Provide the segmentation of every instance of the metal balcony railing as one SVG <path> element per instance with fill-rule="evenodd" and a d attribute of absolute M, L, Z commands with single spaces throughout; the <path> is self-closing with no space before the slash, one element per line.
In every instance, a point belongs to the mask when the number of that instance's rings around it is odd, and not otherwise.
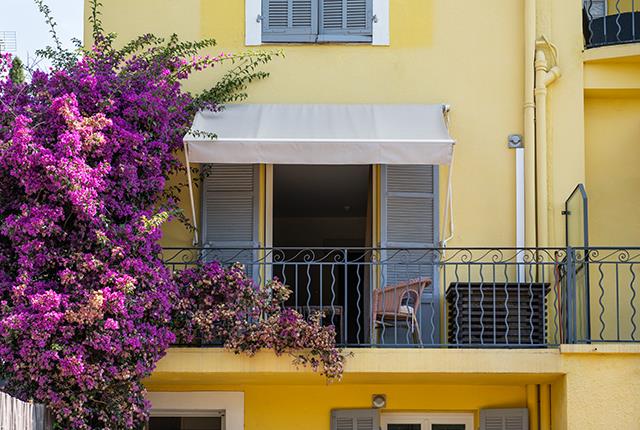
<path fill-rule="evenodd" d="M 586 48 L 590 48 L 609 45 L 631 43 L 640 41 L 640 1 L 636 0 L 617 0 L 612 2 L 604 0 L 583 0 L 583 29 Z"/>
<path fill-rule="evenodd" d="M 623 342 L 640 342 L 640 300 L 637 293 L 640 274 L 640 248 L 591 248 L 528 249 L 498 248 L 339 248 L 223 248 L 167 248 L 162 252 L 165 263 L 175 271 L 190 267 L 199 262 L 217 260 L 224 264 L 241 263 L 258 286 L 275 276 L 291 288 L 292 294 L 285 306 L 293 307 L 303 315 L 321 311 L 324 323 L 336 326 L 337 343 L 342 346 L 359 347 L 539 348 L 556 346 L 562 343 Z"/>

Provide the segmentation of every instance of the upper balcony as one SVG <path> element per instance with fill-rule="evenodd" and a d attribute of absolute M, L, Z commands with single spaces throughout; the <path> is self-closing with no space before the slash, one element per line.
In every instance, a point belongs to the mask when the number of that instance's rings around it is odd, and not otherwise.
<path fill-rule="evenodd" d="M 545 348 L 571 343 L 640 342 L 640 321 L 637 277 L 640 273 L 640 248 L 591 248 L 510 249 L 506 248 L 240 248 L 166 248 L 163 259 L 174 271 L 191 266 L 200 261 L 216 260 L 226 264 L 241 262 L 258 285 L 275 276 L 291 288 L 293 294 L 284 305 L 295 309 L 305 316 L 320 311 L 325 323 L 335 326 L 337 344 L 344 347 Z"/>
<path fill-rule="evenodd" d="M 619 0 L 615 1 L 601 0 L 584 0 L 583 13 L 583 29 L 586 48 L 633 43 L 640 42 L 640 2 L 633 0 Z"/>

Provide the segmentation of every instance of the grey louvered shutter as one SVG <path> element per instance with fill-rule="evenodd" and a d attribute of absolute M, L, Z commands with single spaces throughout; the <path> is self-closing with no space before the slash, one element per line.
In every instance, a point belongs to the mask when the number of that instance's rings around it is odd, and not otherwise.
<path fill-rule="evenodd" d="M 318 41 L 325 42 L 370 42 L 372 39 L 372 0 L 320 0 L 320 20 Z"/>
<path fill-rule="evenodd" d="M 315 42 L 317 37 L 318 29 L 318 0 L 263 0 L 263 42 Z"/>
<path fill-rule="evenodd" d="M 425 276 L 433 276 L 434 251 L 423 251 L 437 246 L 437 188 L 436 167 L 429 165 L 389 165 L 382 168 L 382 238 L 382 248 L 395 248 L 387 254 L 390 259 L 386 274 L 388 283 L 396 283 Z M 412 251 L 405 248 L 419 248 L 423 250 Z"/>
<path fill-rule="evenodd" d="M 480 430 L 529 430 L 528 409 L 524 408 L 514 408 L 512 409 L 484 409 L 480 411 Z"/>
<path fill-rule="evenodd" d="M 390 165 L 382 167 L 381 214 L 381 245 L 384 249 L 382 253 L 382 288 L 415 279 L 427 277 L 433 281 L 423 294 L 419 316 L 422 329 L 422 339 L 424 343 L 439 343 L 439 323 L 438 288 L 434 288 L 438 283 L 436 265 L 438 257 L 437 249 L 438 205 L 437 193 L 438 189 L 437 167 L 430 165 Z"/>
<path fill-rule="evenodd" d="M 346 409 L 344 410 L 333 410 L 331 413 L 331 430 L 379 430 L 380 424 L 379 409 Z"/>
<path fill-rule="evenodd" d="M 236 262 L 242 262 L 251 274 L 254 255 L 253 249 L 258 246 L 258 166 L 245 164 L 214 164 L 207 167 L 207 174 L 203 180 L 202 212 L 203 216 L 202 228 L 203 243 L 207 249 L 203 253 L 203 257 L 207 260 L 218 260 L 227 265 Z"/>

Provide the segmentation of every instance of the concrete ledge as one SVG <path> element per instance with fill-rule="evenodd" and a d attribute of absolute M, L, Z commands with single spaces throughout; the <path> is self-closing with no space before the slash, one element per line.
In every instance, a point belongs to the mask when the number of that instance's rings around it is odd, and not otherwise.
<path fill-rule="evenodd" d="M 582 345 L 571 344 L 561 345 L 560 350 L 561 354 L 629 354 L 633 355 L 637 354 L 640 355 L 640 343 L 635 344 L 629 343 L 603 343 L 599 344 L 596 343 L 592 344 L 580 344 Z"/>
<path fill-rule="evenodd" d="M 560 367 L 560 353 L 558 349 L 510 349 L 504 350 L 488 349 L 346 349 L 348 356 L 344 373 L 530 373 L 538 373 L 557 372 Z M 259 372 L 282 373 L 300 372 L 291 362 L 292 358 L 287 355 L 279 357 L 268 351 L 261 352 L 252 357 L 227 351 L 219 348 L 171 348 L 163 359 L 158 364 L 156 372 L 180 372 L 245 373 Z"/>
<path fill-rule="evenodd" d="M 595 62 L 629 61 L 633 62 L 640 61 L 640 43 L 629 43 L 627 44 L 613 45 L 587 49 L 584 52 L 583 57 L 584 63 Z"/>
<path fill-rule="evenodd" d="M 522 384 L 548 382 L 562 375 L 562 359 L 558 349 L 519 349 L 507 350 L 485 349 L 349 349 L 342 383 L 353 384 L 379 383 L 384 384 L 429 384 L 438 383 L 461 384 Z M 168 386 L 187 383 L 192 385 L 211 384 L 326 384 L 325 379 L 307 368 L 298 368 L 292 364 L 292 357 L 286 355 L 279 357 L 267 350 L 252 357 L 240 355 L 218 348 L 171 348 L 146 383 L 148 387 Z"/>

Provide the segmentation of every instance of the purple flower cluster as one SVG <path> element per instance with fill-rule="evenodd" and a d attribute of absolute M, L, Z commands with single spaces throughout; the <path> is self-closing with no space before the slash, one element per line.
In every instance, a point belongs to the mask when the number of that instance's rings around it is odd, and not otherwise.
<path fill-rule="evenodd" d="M 177 273 L 176 278 L 178 296 L 175 302 L 172 324 L 179 344 L 205 344 L 218 343 L 238 353 L 254 354 L 263 349 L 270 349 L 279 355 L 286 353 L 293 355 L 295 364 L 308 366 L 326 376 L 329 380 L 342 378 L 345 355 L 335 345 L 335 330 L 333 326 L 322 326 L 321 314 L 315 314 L 308 321 L 295 310 L 283 306 L 290 294 L 290 290 L 276 279 L 263 288 L 257 288 L 239 264 L 225 269 L 216 261 Z"/>
<path fill-rule="evenodd" d="M 214 263 L 181 272 L 175 277 L 160 261 L 160 226 L 172 216 L 181 217 L 177 199 L 180 190 L 166 183 L 172 175 L 187 168 L 177 158 L 194 113 L 201 108 L 217 109 L 222 103 L 243 100 L 248 83 L 268 76 L 258 68 L 272 59 L 272 53 L 222 54 L 215 56 L 197 56 L 198 52 L 214 45 L 214 41 L 182 42 L 174 36 L 167 41 L 148 34 L 132 41 L 119 50 L 113 47 L 114 37 L 103 32 L 96 18 L 97 2 L 92 2 L 95 45 L 78 58 L 71 52 L 60 52 L 56 67 L 48 72 L 36 71 L 26 83 L 8 73 L 14 64 L 11 55 L 0 55 L 0 378 L 7 380 L 6 390 L 18 398 L 44 403 L 52 412 L 58 428 L 74 430 L 125 430 L 141 428 L 150 410 L 142 383 L 172 342 L 217 341 L 236 351 L 252 354 L 263 348 L 292 353 L 297 363 L 309 365 L 331 378 L 340 378 L 344 357 L 336 347 L 334 329 L 322 326 L 318 314 L 309 323 L 294 311 L 281 308 L 289 290 L 277 282 L 258 292 L 241 267 L 223 268 Z M 211 87 L 196 96 L 183 91 L 180 83 L 192 73 L 226 61 L 234 66 Z"/>
<path fill-rule="evenodd" d="M 144 55 L 118 56 L 107 41 L 88 52 L 72 66 L 48 72 L 35 71 L 29 83 L 14 82 L 6 76 L 13 59 L 5 54 L 0 59 L 0 106 L 0 377 L 8 380 L 7 390 L 20 398 L 44 403 L 51 409 L 59 426 L 66 429 L 137 429 L 149 410 L 141 380 L 149 374 L 175 338 L 170 328 L 171 301 L 176 286 L 159 257 L 160 226 L 175 203 L 163 198 L 168 177 L 181 167 L 175 153 L 182 147 L 182 138 L 192 119 L 194 98 L 181 90 L 179 80 L 196 68 L 211 66 L 217 59 L 186 60 L 151 49 Z"/>

